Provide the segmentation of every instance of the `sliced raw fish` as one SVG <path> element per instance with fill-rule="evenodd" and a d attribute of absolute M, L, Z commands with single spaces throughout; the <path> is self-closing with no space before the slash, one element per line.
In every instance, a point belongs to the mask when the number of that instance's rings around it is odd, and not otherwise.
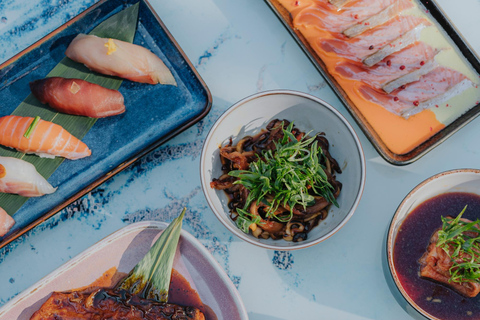
<path fill-rule="evenodd" d="M 82 158 L 91 155 L 91 151 L 83 142 L 72 135 L 60 126 L 48 121 L 40 120 L 34 129 L 29 138 L 23 136 L 35 118 L 28 117 L 14 116 L 5 116 L 0 118 L 0 144 L 12 148 L 16 149 L 21 152 L 28 153 L 33 153 L 42 157 L 51 158 L 58 156 L 73 160 Z"/>
<path fill-rule="evenodd" d="M 159 83 L 164 84 L 176 85 L 176 82 L 172 74 L 160 58 L 144 47 L 119 40 L 102 38 L 91 35 L 79 34 L 73 40 L 68 47 L 65 53 L 72 60 L 85 64 L 89 69 L 103 74 L 115 76 L 138 82 L 153 84 Z"/>
<path fill-rule="evenodd" d="M 359 92 L 368 100 L 382 106 L 391 112 L 406 118 L 424 110 L 440 104 L 468 89 L 474 85 L 466 76 L 459 72 L 445 67 L 440 66 L 424 76 L 418 81 L 406 85 L 404 89 L 397 89 L 389 95 L 382 90 L 376 89 L 366 85 L 359 86 Z"/>
<path fill-rule="evenodd" d="M 390 93 L 399 88 L 403 85 L 416 81 L 420 80 L 422 76 L 423 76 L 434 70 L 439 64 L 433 59 L 432 59 L 424 63 L 422 67 L 402 76 L 383 85 L 382 87 L 385 92 Z"/>
<path fill-rule="evenodd" d="M 106 117 L 123 113 L 125 108 L 123 95 L 119 91 L 106 88 L 96 84 L 80 79 L 69 79 L 58 77 L 52 77 L 31 82 L 30 87 L 33 94 L 41 103 L 47 104 L 56 110 L 67 114 L 80 115 L 96 118 Z"/>
<path fill-rule="evenodd" d="M 36 197 L 55 192 L 56 188 L 52 187 L 42 175 L 38 173 L 34 165 L 26 161 L 11 157 L 0 157 L 0 192 L 5 193 L 18 194 L 25 197 Z"/>
<path fill-rule="evenodd" d="M 400 36 L 406 33 L 421 24 L 428 24 L 428 22 L 423 18 L 412 16 L 397 16 L 386 23 L 373 29 L 369 30 L 354 38 L 350 39 L 342 35 L 342 37 L 331 39 L 319 39 L 319 45 L 321 49 L 328 53 L 330 52 L 351 60 L 359 61 L 363 61 L 363 58 L 368 56 L 377 51 L 384 46 L 389 44 Z"/>
<path fill-rule="evenodd" d="M 329 0 L 329 4 L 330 3 L 335 6 L 339 8 L 340 8 L 346 4 L 355 0 Z"/>
<path fill-rule="evenodd" d="M 387 83 L 391 82 L 400 77 L 405 76 L 421 68 L 426 62 L 434 58 L 438 51 L 423 42 L 418 42 L 400 51 L 393 54 L 379 63 L 372 67 L 365 66 L 362 62 L 354 61 L 345 61 L 338 64 L 335 69 L 337 74 L 345 78 L 357 80 L 364 82 L 375 88 L 380 89 Z"/>
<path fill-rule="evenodd" d="M 2 237 L 6 235 L 11 228 L 15 223 L 15 221 L 4 209 L 0 207 L 0 237 Z"/>
<path fill-rule="evenodd" d="M 316 28 L 327 31 L 340 33 L 350 26 L 355 25 L 373 15 L 379 12 L 386 7 L 398 1 L 402 2 L 406 0 L 362 0 L 352 3 L 338 11 L 335 7 L 326 2 L 326 0 L 322 1 L 317 0 L 313 6 L 306 8 L 296 15 L 293 22 L 296 25 L 314 26 Z"/>
<path fill-rule="evenodd" d="M 363 59 L 364 64 L 370 67 L 376 64 L 381 61 L 385 58 L 393 53 L 397 52 L 418 41 L 420 37 L 421 30 L 427 25 L 424 24 L 420 24 L 413 29 L 408 31 L 404 34 L 400 36 L 393 41 L 385 45 L 377 51 Z"/>
<path fill-rule="evenodd" d="M 350 38 L 357 36 L 366 31 L 385 23 L 400 13 L 405 10 L 414 7 L 413 3 L 409 0 L 399 0 L 390 5 L 378 13 L 362 21 L 357 23 L 343 31 L 343 34 Z"/>

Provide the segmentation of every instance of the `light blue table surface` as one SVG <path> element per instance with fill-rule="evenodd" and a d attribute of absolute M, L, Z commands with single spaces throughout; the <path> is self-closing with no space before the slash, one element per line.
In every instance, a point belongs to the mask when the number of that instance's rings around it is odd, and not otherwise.
<path fill-rule="evenodd" d="M 0 250 L 0 306 L 76 255 L 111 233 L 133 222 L 144 220 L 170 221 L 185 206 L 189 207 L 183 227 L 208 248 L 236 286 L 251 320 L 305 319 L 412 319 L 404 309 L 405 302 L 398 300 L 389 285 L 391 281 L 386 272 L 384 246 L 386 232 L 394 212 L 405 195 L 421 181 L 439 172 L 460 168 L 480 168 L 480 119 L 476 119 L 424 157 L 409 166 L 394 167 L 380 157 L 343 105 L 265 2 L 260 0 L 233 1 L 229 0 L 151 0 L 152 5 L 209 87 L 213 97 L 213 106 L 206 118 L 160 147 L 54 216 Z M 367 179 L 362 201 L 350 221 L 335 235 L 322 243 L 304 250 L 289 252 L 272 251 L 255 247 L 236 238 L 217 220 L 208 206 L 200 187 L 199 164 L 203 140 L 216 119 L 235 102 L 251 94 L 269 89 L 291 89 L 309 93 L 325 100 L 339 110 L 354 127 L 363 145 L 367 166 Z M 91 0 L 0 0 L 0 64 L 96 2 Z M 480 0 L 461 0 L 462 6 L 457 1 L 438 0 L 476 51 L 480 52 L 479 22 Z"/>

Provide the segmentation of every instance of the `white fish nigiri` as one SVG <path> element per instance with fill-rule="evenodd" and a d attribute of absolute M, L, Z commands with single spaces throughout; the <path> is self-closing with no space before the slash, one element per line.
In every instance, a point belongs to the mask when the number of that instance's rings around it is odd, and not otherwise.
<path fill-rule="evenodd" d="M 38 173 L 34 165 L 26 161 L 11 157 L 0 157 L 0 192 L 18 194 L 27 197 L 36 197 L 55 192 L 56 188 L 52 187 L 42 175 Z"/>
<path fill-rule="evenodd" d="M 92 35 L 79 34 L 72 41 L 65 52 L 66 56 L 75 61 L 83 64 L 90 69 L 97 72 L 108 75 L 116 76 L 138 82 L 153 84 L 162 83 L 176 86 L 176 82 L 172 74 L 160 58 L 149 50 L 141 46 L 119 40 L 113 39 L 102 38 Z"/>
<path fill-rule="evenodd" d="M 0 237 L 2 237 L 6 234 L 8 233 L 8 232 L 15 223 L 15 221 L 4 209 L 0 207 Z"/>

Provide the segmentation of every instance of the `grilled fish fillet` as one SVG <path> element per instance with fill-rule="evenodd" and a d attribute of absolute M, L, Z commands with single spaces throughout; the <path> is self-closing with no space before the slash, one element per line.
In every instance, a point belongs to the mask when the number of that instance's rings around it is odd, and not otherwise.
<path fill-rule="evenodd" d="M 205 317 L 199 309 L 192 307 L 185 307 L 173 304 L 164 304 L 152 300 L 142 299 L 136 296 L 132 296 L 124 291 L 118 291 L 103 289 L 98 289 L 90 293 L 84 293 L 76 291 L 63 293 L 59 292 L 54 292 L 42 306 L 39 310 L 34 313 L 30 320 L 80 320 L 84 319 L 95 320 L 105 319 L 114 320 L 205 320 Z"/>
<path fill-rule="evenodd" d="M 436 246 L 436 243 L 438 239 L 438 234 L 439 228 L 433 235 L 430 240 L 430 243 L 426 251 L 419 261 L 421 265 L 420 274 L 423 277 L 431 279 L 443 284 L 455 290 L 466 297 L 474 297 L 480 293 L 480 284 L 476 282 L 465 282 L 461 283 L 453 282 L 449 282 L 450 276 L 449 270 L 453 264 L 450 257 L 443 249 Z M 461 220 L 472 222 L 466 219 Z"/>

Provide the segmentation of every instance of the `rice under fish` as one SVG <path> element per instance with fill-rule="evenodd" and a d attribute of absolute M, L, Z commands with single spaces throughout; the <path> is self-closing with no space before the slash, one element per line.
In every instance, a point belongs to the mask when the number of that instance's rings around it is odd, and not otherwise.
<path fill-rule="evenodd" d="M 60 126 L 49 121 L 39 120 L 29 138 L 23 137 L 26 131 L 32 123 L 35 118 L 10 115 L 0 118 L 0 144 L 17 150 L 26 153 L 31 153 L 41 156 L 39 157 L 53 158 L 57 156 L 73 160 L 83 158 L 91 155 L 91 151 L 84 142 L 78 139 Z"/>
<path fill-rule="evenodd" d="M 64 113 L 99 118 L 122 114 L 125 110 L 124 99 L 122 94 L 118 91 L 102 87 L 102 86 L 80 79 L 69 79 L 58 77 L 52 77 L 34 81 L 30 83 L 30 87 L 33 94 L 41 103 L 47 104 L 56 110 Z"/>
<path fill-rule="evenodd" d="M 107 75 L 115 76 L 143 83 L 176 85 L 176 82 L 172 74 L 161 59 L 149 50 L 141 46 L 119 40 L 102 38 L 92 35 L 79 34 L 73 40 L 68 47 L 65 53 L 69 58 L 77 62 L 82 63 L 91 70 Z"/>
<path fill-rule="evenodd" d="M 56 190 L 36 169 L 34 165 L 21 159 L 10 157 L 0 157 L 0 192 L 5 193 L 18 194 L 25 197 L 37 197 L 55 192 Z"/>

